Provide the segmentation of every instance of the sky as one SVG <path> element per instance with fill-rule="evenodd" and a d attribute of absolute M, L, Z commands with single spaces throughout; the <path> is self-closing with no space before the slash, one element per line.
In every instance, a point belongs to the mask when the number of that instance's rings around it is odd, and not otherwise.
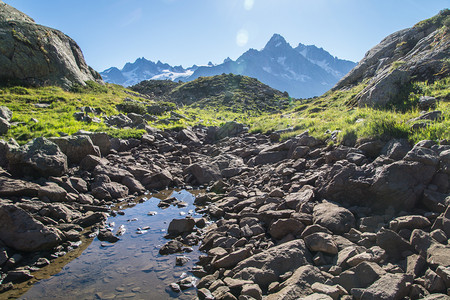
<path fill-rule="evenodd" d="M 229 57 L 234 60 L 250 48 L 261 50 L 275 32 L 280 34 L 294 47 L 300 43 L 322 47 L 336 57 L 357 62 L 363 58 L 365 53 L 388 35 L 396 31 L 407 28 L 424 19 L 432 17 L 441 10 L 450 6 L 450 0 L 38 0 L 2 0 L 34 18 L 37 23 L 60 30 L 75 40 L 81 48 L 88 64 L 98 71 L 102 71 L 112 66 L 121 69 L 126 62 L 133 62 L 140 56 L 150 60 L 188 67 L 194 64 L 205 65 L 210 61 L 217 64 Z"/>

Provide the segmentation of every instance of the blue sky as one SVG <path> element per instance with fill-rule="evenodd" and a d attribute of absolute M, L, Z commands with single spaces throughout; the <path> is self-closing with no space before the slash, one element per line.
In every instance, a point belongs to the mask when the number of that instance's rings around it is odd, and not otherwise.
<path fill-rule="evenodd" d="M 58 29 L 70 36 L 80 45 L 87 61 L 95 70 L 102 71 L 111 66 L 122 68 L 125 63 L 143 57 L 155 61 L 159 60 L 174 65 L 190 66 L 194 64 L 220 63 L 227 57 L 234 59 L 250 48 L 261 49 L 274 33 L 282 34 L 292 46 L 297 46 L 299 42 L 306 44 L 314 44 L 341 58 L 358 61 L 362 58 L 367 50 L 374 46 L 389 34 L 401 29 L 413 26 L 417 22 L 437 14 L 441 9 L 449 7 L 449 0 L 437 0 L 39 0 L 2 0 L 34 18 L 37 23 Z"/>

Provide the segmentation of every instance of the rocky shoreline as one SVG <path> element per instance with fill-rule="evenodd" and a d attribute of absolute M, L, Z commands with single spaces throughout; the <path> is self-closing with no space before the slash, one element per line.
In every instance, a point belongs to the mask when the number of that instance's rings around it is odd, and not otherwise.
<path fill-rule="evenodd" d="M 150 130 L 140 139 L 112 139 L 103 133 L 80 132 L 68 137 L 38 138 L 21 147 L 12 141 L 0 143 L 0 220 L 0 261 L 2 282 L 0 291 L 11 289 L 14 283 L 32 279 L 33 272 L 77 247 L 82 233 L 97 235 L 106 240 L 111 238 L 103 223 L 113 204 L 123 200 L 131 201 L 145 192 L 177 187 L 206 186 L 209 192 L 196 198 L 196 204 L 206 207 L 202 211 L 215 223 L 204 228 L 206 219 L 192 219 L 188 217 L 170 222 L 168 229 L 170 241 L 160 249 L 162 254 L 184 251 L 186 247 L 199 243 L 205 252 L 192 272 L 200 279 L 197 284 L 199 299 L 399 299 L 406 297 L 413 299 L 447 299 L 447 290 L 450 286 L 450 248 L 447 244 L 450 233 L 450 212 L 447 208 L 450 200 L 450 145 L 446 142 L 423 141 L 413 146 L 402 140 L 383 141 L 379 140 L 362 141 L 355 147 L 329 145 L 304 133 L 280 143 L 278 135 L 249 134 L 241 124 L 230 122 L 220 128 L 203 126 L 177 131 Z M 191 287 L 188 279 L 172 285 L 173 289 Z M 160 205 L 171 205 L 171 199 L 165 199 Z"/>

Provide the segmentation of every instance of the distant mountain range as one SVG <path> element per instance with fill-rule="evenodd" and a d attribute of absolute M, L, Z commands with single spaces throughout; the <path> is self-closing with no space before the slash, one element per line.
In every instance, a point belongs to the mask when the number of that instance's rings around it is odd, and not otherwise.
<path fill-rule="evenodd" d="M 145 80 L 157 80 L 190 81 L 203 76 L 211 76 L 231 73 L 253 77 L 270 86 L 281 91 L 286 91 L 294 98 L 304 98 L 318 96 L 329 90 L 357 64 L 353 62 L 336 58 L 326 51 L 313 45 L 306 45 L 300 44 L 294 48 L 279 34 L 275 34 L 262 50 L 249 49 L 235 61 L 229 58 L 225 59 L 223 63 L 216 65 L 210 63 L 206 66 L 199 66 L 195 65 L 186 69 L 181 66 L 173 66 L 159 61 L 155 63 L 144 58 L 139 58 L 133 63 L 128 63 L 120 70 L 114 66 L 100 73 L 105 81 L 126 86 L 130 86 Z"/>

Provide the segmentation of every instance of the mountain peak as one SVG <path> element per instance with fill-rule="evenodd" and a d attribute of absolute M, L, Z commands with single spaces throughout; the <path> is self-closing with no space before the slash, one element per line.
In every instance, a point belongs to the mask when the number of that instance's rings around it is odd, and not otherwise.
<path fill-rule="evenodd" d="M 279 34 L 274 34 L 264 48 L 265 49 L 273 48 L 277 48 L 283 46 L 289 46 L 289 45 L 284 38 L 284 37 Z"/>

